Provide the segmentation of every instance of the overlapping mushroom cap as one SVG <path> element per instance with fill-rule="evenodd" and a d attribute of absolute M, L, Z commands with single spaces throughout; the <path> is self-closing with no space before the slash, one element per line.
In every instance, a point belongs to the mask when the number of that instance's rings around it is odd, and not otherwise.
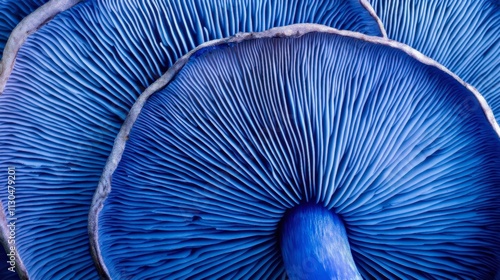
<path fill-rule="evenodd" d="M 478 93 L 436 63 L 410 48 L 395 42 L 316 26 L 300 25 L 257 34 L 247 34 L 203 47 L 179 62 L 165 75 L 168 85 L 161 91 L 140 96 L 119 136 L 96 195 L 94 210 L 100 211 L 89 222 L 99 224 L 94 233 L 99 260 L 105 271 L 114 279 L 137 277 L 144 279 L 207 278 L 231 278 L 273 279 L 285 276 L 279 240 L 291 240 L 278 228 L 286 211 L 312 204 L 334 215 L 330 218 L 321 210 L 310 212 L 330 225 L 345 226 L 353 258 L 361 276 L 368 278 L 447 278 L 490 279 L 498 272 L 500 245 L 500 187 L 500 131 L 496 123 L 488 119 L 489 108 L 479 97 Z M 301 263 L 292 256 L 287 267 L 297 268 L 295 277 L 307 276 L 307 261 Z M 330 246 L 311 242 L 312 246 Z"/>
<path fill-rule="evenodd" d="M 383 23 L 389 38 L 407 44 L 439 62 L 470 84 L 477 88 L 489 103 L 496 116 L 497 122 L 500 122 L 500 6 L 500 2 L 496 0 L 484 0 L 480 1 L 468 0 L 451 1 L 447 0 L 406 0 L 402 1 L 380 0 L 369 0 L 378 15 Z"/>
<path fill-rule="evenodd" d="M 229 36 L 241 31 L 261 31 L 276 26 L 300 22 L 313 22 L 375 35 L 381 35 L 378 24 L 369 12 L 357 1 L 244 1 L 156 0 L 152 1 L 86 1 L 58 15 L 29 38 L 20 50 L 12 73 L 0 98 L 0 169 L 5 169 L 7 165 L 17 167 L 19 177 L 16 197 L 18 221 L 17 249 L 32 279 L 87 279 L 97 277 L 89 252 L 87 229 L 87 217 L 93 194 L 115 137 L 136 97 L 177 59 L 198 45 L 208 40 Z M 6 196 L 0 196 L 5 209 Z M 1 189 L 6 193 L 6 184 Z"/>

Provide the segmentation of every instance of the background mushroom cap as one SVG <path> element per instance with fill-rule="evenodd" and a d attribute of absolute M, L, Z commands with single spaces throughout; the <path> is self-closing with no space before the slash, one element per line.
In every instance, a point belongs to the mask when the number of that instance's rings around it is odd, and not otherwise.
<path fill-rule="evenodd" d="M 270 1 L 203 1 L 199 0 L 181 1 L 168 0 L 142 1 L 86 1 L 58 15 L 29 38 L 18 53 L 15 67 L 0 98 L 0 170 L 9 165 L 16 166 L 19 176 L 16 199 L 19 222 L 17 249 L 32 279 L 88 279 L 97 277 L 89 252 L 87 229 L 88 212 L 95 189 L 116 135 L 136 97 L 151 83 L 157 79 L 175 60 L 206 40 L 228 36 L 241 31 L 260 31 L 274 26 L 302 22 L 316 22 L 343 29 L 350 29 L 374 35 L 381 34 L 376 21 L 358 1 Z M 0 197 L 5 207 L 6 196 Z M 6 184 L 0 187 L 6 193 Z"/>
<path fill-rule="evenodd" d="M 233 278 L 244 277 L 264 279 L 284 277 L 284 271 L 276 236 L 277 227 L 286 210 L 303 203 L 320 204 L 340 215 L 346 227 L 353 255 L 362 276 L 366 278 L 455 278 L 488 279 L 493 277 L 500 266 L 500 208 L 500 140 L 477 98 L 461 82 L 434 65 L 428 65 L 407 53 L 408 47 L 392 47 L 396 43 L 332 30 L 290 37 L 303 27 L 281 28 L 280 39 L 250 34 L 248 39 L 204 48 L 185 59 L 186 63 L 165 89 L 150 96 L 145 103 L 137 107 L 140 113 L 136 120 L 128 123 L 130 131 L 123 154 L 114 154 L 108 164 L 119 163 L 112 177 L 110 192 L 98 217 L 99 225 L 97 234 L 100 257 L 112 278 L 140 277 L 145 278 Z M 472 104 L 469 110 L 463 110 L 463 103 Z M 119 139 L 116 145 L 123 146 L 125 140 Z"/>
<path fill-rule="evenodd" d="M 388 38 L 407 44 L 439 62 L 470 84 L 477 88 L 489 103 L 499 123 L 500 123 L 500 9 L 500 2 L 496 0 L 486 0 L 482 1 L 462 0 L 453 1 L 441 0 L 426 1 L 422 0 L 403 0 L 399 1 L 381 0 L 369 0 L 383 24 L 387 32 Z"/>
<path fill-rule="evenodd" d="M 8 39 L 12 31 L 21 20 L 32 12 L 39 7 L 49 0 L 25 0 L 21 1 L 15 0 L 0 0 L 0 59 L 2 58 L 3 50 Z"/>
<path fill-rule="evenodd" d="M 23 0 L 25 1 L 0 0 L 0 74 L 3 70 L 1 61 L 6 43 L 12 31 L 21 20 L 49 0 Z M 0 279 L 8 280 L 19 279 L 18 273 L 9 271 L 10 264 L 8 263 L 9 259 L 3 246 L 0 246 Z"/>

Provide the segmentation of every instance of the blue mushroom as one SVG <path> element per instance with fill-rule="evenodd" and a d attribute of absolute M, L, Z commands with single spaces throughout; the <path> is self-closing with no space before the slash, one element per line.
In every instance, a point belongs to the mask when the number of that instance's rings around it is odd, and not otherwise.
<path fill-rule="evenodd" d="M 493 279 L 500 266 L 500 128 L 488 116 L 492 112 L 478 92 L 440 65 L 407 46 L 393 41 L 314 25 L 294 25 L 265 32 L 244 34 L 207 44 L 179 60 L 160 81 L 138 98 L 117 139 L 94 199 L 90 219 L 93 243 L 104 275 L 114 279 L 384 279 Z M 464 103 L 473 105 L 469 111 L 461 110 Z"/>
<path fill-rule="evenodd" d="M 446 0 L 435 0 L 431 1 L 419 0 L 403 0 L 399 1 L 381 0 L 369 0 L 386 29 L 388 37 L 411 46 L 439 62 L 462 78 L 463 80 L 477 88 L 489 103 L 496 117 L 497 122 L 500 122 L 500 8 L 500 2 L 496 0 L 485 0 L 481 1 L 465 0 L 450 1 Z M 468 104 L 462 110 L 469 110 Z"/>
<path fill-rule="evenodd" d="M 382 35 L 376 20 L 360 1 L 244 0 L 206 1 L 196 0 L 104 1 L 85 1 L 58 15 L 30 36 L 17 55 L 16 63 L 0 98 L 0 169 L 4 170 L 9 166 L 14 166 L 18 172 L 16 203 L 18 223 L 17 251 L 21 261 L 18 265 L 24 265 L 29 279 L 95 279 L 97 275 L 89 251 L 87 219 L 93 195 L 115 138 L 129 110 L 139 94 L 166 71 L 176 60 L 203 42 L 232 35 L 242 31 L 261 31 L 277 26 L 303 22 L 319 23 L 341 29 L 348 29 L 372 35 Z M 7 200 L 4 195 L 0 199 L 5 211 Z M 5 194 L 7 187 L 3 182 L 0 189 Z"/>

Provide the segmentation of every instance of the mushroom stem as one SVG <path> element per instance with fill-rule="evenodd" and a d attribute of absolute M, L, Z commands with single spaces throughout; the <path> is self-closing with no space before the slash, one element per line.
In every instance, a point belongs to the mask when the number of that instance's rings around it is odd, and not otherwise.
<path fill-rule="evenodd" d="M 339 217 L 333 212 L 321 206 L 317 205 L 306 204 L 293 208 L 286 213 L 282 221 L 280 234 L 280 242 L 284 263 L 289 279 L 362 279 L 356 267 L 351 253 L 345 228 L 343 223 Z"/>

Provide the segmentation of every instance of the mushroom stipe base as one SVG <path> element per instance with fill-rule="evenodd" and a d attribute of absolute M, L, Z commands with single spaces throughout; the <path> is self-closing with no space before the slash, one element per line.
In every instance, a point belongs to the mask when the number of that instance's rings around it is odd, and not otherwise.
<path fill-rule="evenodd" d="M 357 270 L 352 256 L 344 223 L 338 215 L 322 206 L 315 204 L 304 204 L 293 208 L 287 211 L 282 220 L 279 232 L 280 245 L 284 263 L 289 279 L 363 279 Z"/>

